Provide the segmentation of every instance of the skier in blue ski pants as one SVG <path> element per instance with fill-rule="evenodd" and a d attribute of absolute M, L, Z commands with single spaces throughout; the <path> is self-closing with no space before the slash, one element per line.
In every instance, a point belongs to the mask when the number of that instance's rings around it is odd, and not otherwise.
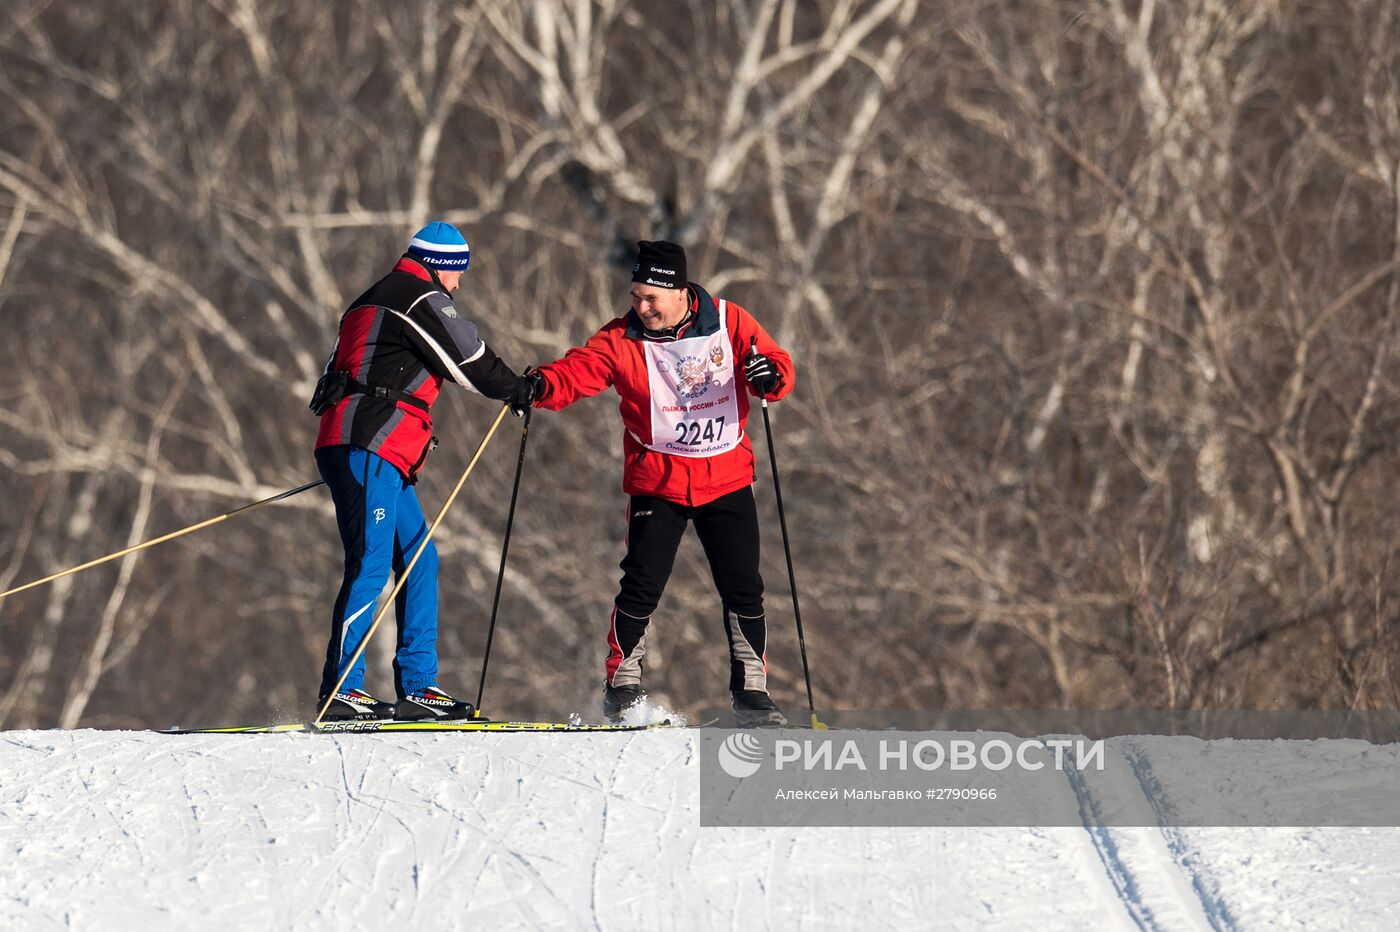
<path fill-rule="evenodd" d="M 341 317 L 336 340 L 308 407 L 320 418 L 315 447 L 318 467 L 335 501 L 338 528 L 345 550 L 344 578 L 337 597 L 323 671 L 318 719 L 427 721 L 477 718 L 473 704 L 454 698 L 437 686 L 437 555 L 412 483 L 435 441 L 431 410 L 445 384 L 453 384 L 494 400 L 522 404 L 533 398 L 533 381 L 517 375 L 483 340 L 475 323 L 462 316 L 451 301 L 470 262 L 470 249 L 459 229 L 436 220 L 419 230 L 391 271 L 353 301 Z M 381 700 L 364 690 L 365 660 L 350 663 L 367 638 L 378 596 L 392 571 L 401 579 L 421 546 L 422 550 L 397 599 L 398 635 L 394 665 L 397 704 Z"/>
<path fill-rule="evenodd" d="M 342 446 L 316 450 L 316 462 L 335 502 L 338 528 L 345 550 L 345 573 L 334 610 L 334 628 L 327 652 L 320 693 L 328 696 L 364 637 L 375 614 L 375 601 L 393 572 L 400 575 L 426 537 L 428 528 L 414 488 L 392 464 L 360 447 Z M 393 668 L 399 698 L 437 682 L 437 586 L 439 559 L 435 545 L 429 539 L 396 601 L 398 636 Z M 346 676 L 342 690 L 362 689 L 366 675 L 363 653 Z"/>

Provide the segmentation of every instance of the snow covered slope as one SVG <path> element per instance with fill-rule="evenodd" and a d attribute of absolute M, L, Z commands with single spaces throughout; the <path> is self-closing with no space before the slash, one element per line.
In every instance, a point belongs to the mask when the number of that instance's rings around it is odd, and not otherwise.
<path fill-rule="evenodd" d="M 0 929 L 429 929 L 586 928 L 620 929 L 909 928 L 1159 929 L 1226 928 L 1390 929 L 1400 927 L 1400 829 L 701 829 L 698 825 L 698 736 L 689 730 L 612 735 L 163 736 L 144 732 L 0 732 Z"/>

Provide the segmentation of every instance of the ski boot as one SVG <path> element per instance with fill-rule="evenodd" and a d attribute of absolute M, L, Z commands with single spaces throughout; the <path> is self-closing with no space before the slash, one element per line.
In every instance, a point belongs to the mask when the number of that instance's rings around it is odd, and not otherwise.
<path fill-rule="evenodd" d="M 394 712 L 394 719 L 400 721 L 451 721 L 475 718 L 476 712 L 474 706 L 469 702 L 457 700 L 436 687 L 430 686 L 415 691 L 406 695 L 397 705 Z"/>
<path fill-rule="evenodd" d="M 737 727 L 772 726 L 784 727 L 788 725 L 788 721 L 766 691 L 748 689 L 731 691 L 731 702 Z"/>
<path fill-rule="evenodd" d="M 362 689 L 354 688 L 335 693 L 325 710 L 322 721 L 372 720 L 393 718 L 394 712 L 394 704 L 376 698 Z M 317 706 L 325 704 L 326 697 L 322 695 Z"/>
<path fill-rule="evenodd" d="M 645 699 L 646 695 L 639 684 L 629 684 L 615 687 L 609 684 L 605 684 L 603 703 L 603 714 L 610 723 L 617 724 L 621 723 L 626 712 L 637 705 Z"/>

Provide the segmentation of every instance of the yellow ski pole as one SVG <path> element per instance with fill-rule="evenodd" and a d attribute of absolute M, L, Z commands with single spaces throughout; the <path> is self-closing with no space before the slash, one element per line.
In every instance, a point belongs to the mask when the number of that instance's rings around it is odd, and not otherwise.
<path fill-rule="evenodd" d="M 324 484 L 324 480 L 316 480 L 192 525 L 71 568 L 22 585 L 0 593 L 0 599 L 120 558 L 127 555 L 202 529 L 268 504 L 283 500 L 299 493 Z"/>
<path fill-rule="evenodd" d="M 348 675 L 365 651 L 372 636 L 386 614 L 393 607 L 398 594 L 428 543 L 470 475 L 490 440 L 510 407 L 507 403 L 502 408 L 485 435 L 455 486 L 442 506 L 412 558 L 398 576 L 396 583 L 385 603 L 376 614 L 350 661 L 346 663 L 334 687 L 329 692 L 319 710 L 313 724 L 320 724 L 335 695 L 339 691 Z"/>

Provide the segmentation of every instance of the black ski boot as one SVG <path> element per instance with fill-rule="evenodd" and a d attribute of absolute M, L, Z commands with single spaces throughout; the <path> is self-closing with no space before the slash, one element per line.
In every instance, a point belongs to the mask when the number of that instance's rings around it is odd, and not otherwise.
<path fill-rule="evenodd" d="M 355 688 L 335 693 L 321 719 L 327 721 L 376 720 L 391 719 L 394 715 L 394 704 L 376 698 L 362 689 Z M 321 696 L 318 702 L 318 708 L 325 703 L 326 696 Z"/>
<path fill-rule="evenodd" d="M 779 708 L 773 701 L 767 692 L 762 690 L 731 690 L 731 701 L 737 727 L 770 726 L 787 726 L 788 722 Z"/>
<path fill-rule="evenodd" d="M 451 721 L 475 718 L 475 707 L 469 702 L 457 700 L 436 687 L 426 687 L 407 694 L 398 704 L 394 712 L 394 718 L 399 721 Z"/>
<path fill-rule="evenodd" d="M 635 706 L 645 699 L 646 695 L 639 684 L 620 685 L 615 687 L 606 683 L 603 700 L 603 714 L 610 723 L 616 724 L 620 723 L 626 711 Z"/>

